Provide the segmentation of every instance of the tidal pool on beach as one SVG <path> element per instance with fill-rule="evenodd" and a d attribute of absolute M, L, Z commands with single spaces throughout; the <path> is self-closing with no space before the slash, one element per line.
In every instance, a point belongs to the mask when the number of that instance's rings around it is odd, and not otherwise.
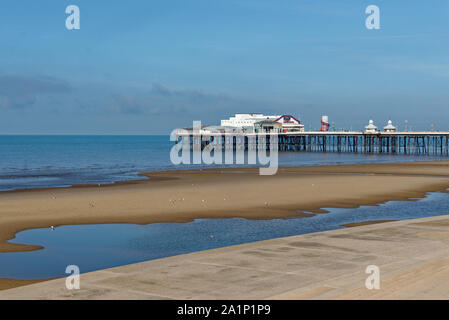
<path fill-rule="evenodd" d="M 318 214 L 313 217 L 264 220 L 250 220 L 238 218 L 226 219 L 200 219 L 187 223 L 158 223 L 145 225 L 123 224 L 75 225 L 58 227 L 53 230 L 47 228 L 26 230 L 18 233 L 12 243 L 40 245 L 45 249 L 28 252 L 0 253 L 0 278 L 7 278 L 24 280 L 41 279 L 66 276 L 65 271 L 68 265 L 78 265 L 81 273 L 192 252 L 263 240 L 342 228 L 342 225 L 358 222 L 384 220 L 399 220 L 444 215 L 449 214 L 449 194 L 441 193 L 429 193 L 427 197 L 416 201 L 392 201 L 376 206 L 364 206 L 354 209 L 329 208 L 327 214 Z"/>

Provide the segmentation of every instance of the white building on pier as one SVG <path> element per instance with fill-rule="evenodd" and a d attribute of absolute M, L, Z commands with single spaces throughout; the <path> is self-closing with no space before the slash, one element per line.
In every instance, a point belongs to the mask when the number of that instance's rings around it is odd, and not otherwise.
<path fill-rule="evenodd" d="M 236 128 L 259 132 L 267 132 L 273 130 L 277 132 L 304 132 L 304 126 L 298 119 L 293 116 L 289 115 L 265 115 L 257 113 L 253 113 L 249 114 L 237 114 L 233 117 L 226 120 L 221 120 L 221 127 L 234 127 Z"/>
<path fill-rule="evenodd" d="M 240 128 L 249 127 L 254 127 L 254 123 L 262 121 L 269 120 L 273 121 L 280 117 L 280 115 L 265 115 L 257 113 L 251 113 L 245 114 L 241 113 L 243 114 L 237 114 L 234 116 L 226 120 L 221 120 L 221 126 L 226 127 L 236 127 Z"/>

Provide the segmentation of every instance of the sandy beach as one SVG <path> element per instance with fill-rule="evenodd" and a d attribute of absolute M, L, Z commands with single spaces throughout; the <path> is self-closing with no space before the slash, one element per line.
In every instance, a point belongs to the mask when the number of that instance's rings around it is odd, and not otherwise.
<path fill-rule="evenodd" d="M 214 169 L 144 173 L 150 179 L 117 183 L 112 185 L 76 186 L 67 188 L 9 191 L 0 193 L 0 252 L 8 252 L 34 250 L 41 247 L 7 243 L 17 232 L 27 229 L 79 224 L 123 223 L 145 224 L 159 222 L 186 222 L 198 218 L 221 218 L 240 217 L 252 219 L 263 219 L 280 218 L 325 213 L 323 209 L 331 207 L 352 208 L 362 205 L 374 205 L 393 200 L 406 200 L 424 197 L 427 192 L 446 191 L 449 186 L 449 160 L 438 162 L 418 162 L 382 164 L 345 165 L 280 168 L 276 176 L 260 176 L 257 169 Z"/>

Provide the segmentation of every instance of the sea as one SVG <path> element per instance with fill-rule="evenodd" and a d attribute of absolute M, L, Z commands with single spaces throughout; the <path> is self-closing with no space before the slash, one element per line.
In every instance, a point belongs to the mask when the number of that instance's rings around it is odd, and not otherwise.
<path fill-rule="evenodd" d="M 226 219 L 201 219 L 186 223 L 159 223 L 146 225 L 122 224 L 78 225 L 63 226 L 53 229 L 47 228 L 21 231 L 9 242 L 44 246 L 42 250 L 28 252 L 0 253 L 0 277 L 25 280 L 64 277 L 67 265 L 77 265 L 82 273 L 133 263 L 204 250 L 256 241 L 343 228 L 343 224 L 366 221 L 385 220 L 400 220 L 449 214 L 449 193 L 429 193 L 425 198 L 414 201 L 392 201 L 376 206 L 364 206 L 352 209 L 328 208 L 329 213 L 316 215 L 312 217 L 262 220 L 250 220 L 238 218 Z M 108 184 L 123 180 L 145 179 L 137 175 L 142 172 L 210 167 L 202 165 L 173 165 L 170 161 L 170 151 L 173 145 L 168 136 L 9 136 L 0 136 L 0 191 L 35 188 L 66 187 L 79 184 Z M 444 156 L 428 156 L 340 153 L 300 152 L 279 152 L 279 166 L 304 166 L 338 164 L 375 163 L 446 160 Z"/>
<path fill-rule="evenodd" d="M 170 150 L 174 145 L 169 136 L 76 136 L 0 135 L 0 191 L 31 188 L 66 187 L 79 184 L 108 184 L 118 181 L 138 179 L 145 179 L 137 175 L 141 172 L 214 167 L 207 165 L 173 165 L 170 160 Z M 279 152 L 279 166 L 304 166 L 341 164 L 421 161 L 447 159 L 443 156 L 423 156 L 375 154 L 304 152 Z"/>

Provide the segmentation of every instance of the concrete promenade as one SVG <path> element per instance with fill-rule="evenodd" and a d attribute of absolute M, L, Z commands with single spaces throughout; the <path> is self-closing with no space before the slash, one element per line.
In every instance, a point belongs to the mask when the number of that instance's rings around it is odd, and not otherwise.
<path fill-rule="evenodd" d="M 449 216 L 426 218 L 376 224 L 252 243 L 183 255 L 88 273 L 81 276 L 81 290 L 68 291 L 65 287 L 65 279 L 58 279 L 8 290 L 0 291 L 0 299 L 449 299 Z M 369 275 L 364 272 L 369 265 L 377 265 L 380 269 L 380 290 L 368 290 L 365 286 L 365 281 Z"/>

